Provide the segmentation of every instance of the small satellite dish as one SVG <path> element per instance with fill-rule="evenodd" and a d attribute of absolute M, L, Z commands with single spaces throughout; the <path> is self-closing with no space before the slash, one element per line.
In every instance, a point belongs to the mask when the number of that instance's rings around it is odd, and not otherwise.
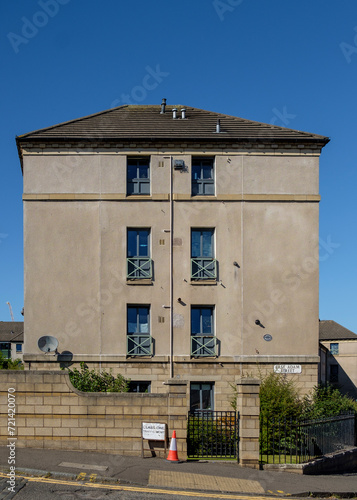
<path fill-rule="evenodd" d="M 49 336 L 42 336 L 38 341 L 38 346 L 40 350 L 46 353 L 51 352 L 55 352 L 53 353 L 57 354 L 58 341 L 55 337 Z"/>

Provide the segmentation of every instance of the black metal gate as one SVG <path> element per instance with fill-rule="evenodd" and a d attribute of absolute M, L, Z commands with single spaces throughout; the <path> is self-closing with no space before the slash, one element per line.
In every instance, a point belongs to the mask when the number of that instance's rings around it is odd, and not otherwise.
<path fill-rule="evenodd" d="M 215 458 L 226 459 L 238 459 L 239 425 L 239 414 L 234 411 L 207 411 L 198 410 L 188 413 L 187 444 L 188 459 L 211 459 Z"/>

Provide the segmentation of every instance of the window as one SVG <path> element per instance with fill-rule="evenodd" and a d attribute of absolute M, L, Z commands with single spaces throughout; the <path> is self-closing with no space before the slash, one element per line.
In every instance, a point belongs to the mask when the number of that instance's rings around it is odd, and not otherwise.
<path fill-rule="evenodd" d="M 136 194 L 141 195 L 150 195 L 150 159 L 145 157 L 137 158 L 132 158 L 128 157 L 127 164 L 127 195 L 132 195 Z"/>
<path fill-rule="evenodd" d="M 190 394 L 190 411 L 214 410 L 214 405 L 213 396 L 214 384 L 209 382 L 207 383 L 191 383 Z"/>
<path fill-rule="evenodd" d="M 191 229 L 191 280 L 198 280 L 217 279 L 217 266 L 216 260 L 214 257 L 214 229 Z"/>
<path fill-rule="evenodd" d="M 17 353 L 21 353 L 22 351 L 22 344 L 16 344 L 16 351 Z"/>
<path fill-rule="evenodd" d="M 127 311 L 127 356 L 141 356 L 145 355 L 150 356 L 152 355 L 152 338 L 150 334 L 150 310 L 149 306 L 128 306 Z"/>
<path fill-rule="evenodd" d="M 192 195 L 215 195 L 214 186 L 214 162 L 213 158 L 198 158 L 192 157 Z"/>
<path fill-rule="evenodd" d="M 143 381 L 130 381 L 129 386 L 129 392 L 146 393 L 150 393 L 151 391 L 151 382 Z"/>
<path fill-rule="evenodd" d="M 12 358 L 11 357 L 11 343 L 5 342 L 1 343 L 0 344 L 0 351 L 3 356 L 8 359 Z"/>
<path fill-rule="evenodd" d="M 330 351 L 331 355 L 338 355 L 339 353 L 339 343 L 330 343 Z"/>
<path fill-rule="evenodd" d="M 128 229 L 127 234 L 127 279 L 152 279 L 152 261 L 150 257 L 150 229 Z"/>
<path fill-rule="evenodd" d="M 332 365 L 330 365 L 330 382 L 332 383 L 336 383 L 338 382 L 339 374 L 339 366 L 336 364 Z"/>
<path fill-rule="evenodd" d="M 214 308 L 211 306 L 193 306 L 191 309 L 191 357 L 212 356 L 217 356 L 217 340 L 214 334 L 214 329 L 213 314 Z"/>

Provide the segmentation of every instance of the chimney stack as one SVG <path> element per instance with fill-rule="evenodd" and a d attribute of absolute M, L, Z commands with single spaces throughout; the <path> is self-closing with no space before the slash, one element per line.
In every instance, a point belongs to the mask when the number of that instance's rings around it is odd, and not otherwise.
<path fill-rule="evenodd" d="M 175 108 L 172 109 L 173 115 L 173 119 L 176 119 L 177 117 L 177 109 Z"/>
<path fill-rule="evenodd" d="M 164 97 L 162 100 L 161 106 L 161 110 L 160 114 L 164 114 L 165 112 L 166 104 L 166 100 Z"/>
<path fill-rule="evenodd" d="M 184 119 L 186 118 L 186 110 L 187 109 L 183 108 L 181 110 L 181 118 Z"/>

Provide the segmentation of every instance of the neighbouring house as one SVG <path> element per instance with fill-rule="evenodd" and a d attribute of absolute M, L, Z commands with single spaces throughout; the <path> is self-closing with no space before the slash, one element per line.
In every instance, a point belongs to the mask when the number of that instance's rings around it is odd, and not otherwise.
<path fill-rule="evenodd" d="M 25 367 L 33 369 L 57 369 L 63 356 L 73 363 L 85 362 L 91 367 L 110 369 L 131 378 L 132 391 L 162 393 L 166 379 L 187 380 L 191 409 L 229 409 L 233 383 L 239 378 L 267 370 L 292 374 L 304 392 L 317 384 L 319 359 L 318 344 L 318 299 L 319 265 L 318 248 L 319 192 L 319 155 L 329 139 L 323 136 L 280 127 L 186 106 L 170 106 L 163 100 L 161 105 L 126 105 L 22 135 L 16 138 L 24 180 L 24 240 L 26 329 L 24 355 Z M 39 350 L 38 341 L 44 335 L 58 339 L 58 355 L 45 354 Z"/>
<path fill-rule="evenodd" d="M 23 359 L 24 328 L 24 322 L 18 322 L 14 321 L 8 322 L 0 321 L 0 351 L 5 358 L 14 360 L 17 359 Z"/>
<path fill-rule="evenodd" d="M 339 387 L 343 393 L 357 399 L 357 335 L 351 331 L 334 321 L 330 320 L 320 320 L 319 325 L 320 354 L 321 362 L 321 372 L 319 380 L 322 383 L 330 383 Z"/>

